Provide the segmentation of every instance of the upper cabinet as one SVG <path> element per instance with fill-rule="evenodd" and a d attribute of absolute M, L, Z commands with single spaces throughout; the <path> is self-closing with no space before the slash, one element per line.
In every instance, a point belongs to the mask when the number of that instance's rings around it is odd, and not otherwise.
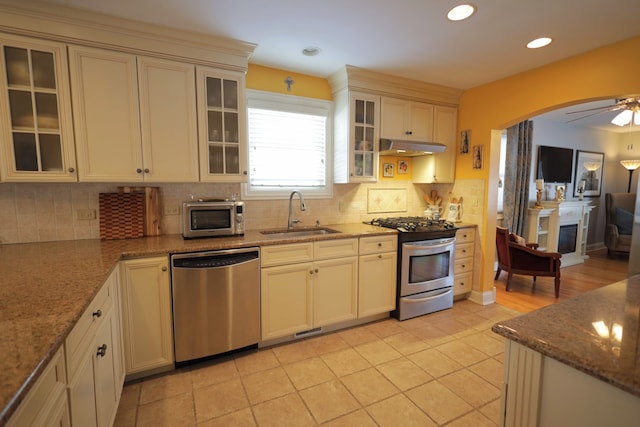
<path fill-rule="evenodd" d="M 430 104 L 415 102 L 392 98 L 382 97 L 381 102 L 381 121 L 380 134 L 381 138 L 412 141 L 433 142 L 433 135 L 434 106 Z"/>
<path fill-rule="evenodd" d="M 334 183 L 350 183 L 377 182 L 380 120 L 380 97 L 363 93 L 342 91 L 334 96 Z"/>
<path fill-rule="evenodd" d="M 202 181 L 233 182 L 246 182 L 248 177 L 246 163 L 246 125 L 245 88 L 244 74 L 240 73 L 224 72 L 210 68 L 198 67 L 197 73 L 199 138 L 200 142 L 200 168 Z"/>
<path fill-rule="evenodd" d="M 430 155 L 414 157 L 412 179 L 414 183 L 452 183 L 455 179 L 456 136 L 457 122 L 457 109 L 452 107 L 438 106 L 433 106 L 433 138 L 429 141 L 440 143 L 446 145 L 445 151 L 441 153 L 434 153 Z"/>
<path fill-rule="evenodd" d="M 76 181 L 73 133 L 65 46 L 58 43 L 0 34 L 2 78 L 0 80 L 0 130 L 2 135 L 0 161 L 0 178 L 4 181 Z"/>
<path fill-rule="evenodd" d="M 76 130 L 79 177 L 81 181 L 138 182 L 194 182 L 198 180 L 197 156 L 197 127 L 195 93 L 195 66 L 171 61 L 141 57 L 120 52 L 82 47 L 69 47 L 69 55 L 75 125 Z"/>

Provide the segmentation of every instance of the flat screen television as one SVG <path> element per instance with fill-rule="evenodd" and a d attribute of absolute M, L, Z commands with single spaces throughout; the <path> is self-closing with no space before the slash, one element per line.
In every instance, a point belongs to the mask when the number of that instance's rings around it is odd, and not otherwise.
<path fill-rule="evenodd" d="M 547 146 L 538 146 L 538 157 L 537 164 L 536 179 L 542 179 L 546 182 L 557 183 L 572 183 L 572 177 L 573 155 L 573 149 Z"/>

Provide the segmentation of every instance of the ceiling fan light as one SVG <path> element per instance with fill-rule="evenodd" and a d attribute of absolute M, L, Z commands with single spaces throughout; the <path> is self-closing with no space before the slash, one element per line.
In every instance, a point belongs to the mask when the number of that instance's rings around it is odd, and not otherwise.
<path fill-rule="evenodd" d="M 628 109 L 621 112 L 612 119 L 611 123 L 616 125 L 619 126 L 624 126 L 630 123 L 633 117 L 633 111 Z"/>
<path fill-rule="evenodd" d="M 475 13 L 475 6 L 468 4 L 462 4 L 457 6 L 456 6 L 449 11 L 447 15 L 447 18 L 452 21 L 460 21 L 468 18 Z"/>
<path fill-rule="evenodd" d="M 548 45 L 553 41 L 552 38 L 548 37 L 543 37 L 533 40 L 526 44 L 527 48 L 534 49 L 540 48 Z"/>

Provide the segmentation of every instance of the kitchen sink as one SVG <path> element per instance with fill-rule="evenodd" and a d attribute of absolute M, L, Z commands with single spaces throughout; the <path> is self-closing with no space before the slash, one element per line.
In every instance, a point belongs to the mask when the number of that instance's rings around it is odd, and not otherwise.
<path fill-rule="evenodd" d="M 328 228 L 320 227 L 298 227 L 291 229 L 285 229 L 264 230 L 260 233 L 269 237 L 302 237 L 322 235 L 340 233 L 339 231 Z"/>

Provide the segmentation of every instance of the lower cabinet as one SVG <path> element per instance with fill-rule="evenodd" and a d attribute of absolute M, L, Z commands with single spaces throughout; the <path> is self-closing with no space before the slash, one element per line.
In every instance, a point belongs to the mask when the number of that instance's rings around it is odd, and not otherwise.
<path fill-rule="evenodd" d="M 318 327 L 357 318 L 357 265 L 358 239 L 354 238 L 261 247 L 261 320 L 263 341 L 291 335 Z"/>
<path fill-rule="evenodd" d="M 124 381 L 122 365 L 122 354 L 121 337 L 118 319 L 118 271 L 116 268 L 71 332 L 65 342 L 67 361 L 68 393 L 71 423 L 74 426 L 111 426 L 114 421 Z"/>
<path fill-rule="evenodd" d="M 122 310 L 122 322 L 125 368 L 126 378 L 140 377 L 142 373 L 171 369 L 174 363 L 173 346 L 171 291 L 168 256 L 126 260 L 120 262 Z"/>
<path fill-rule="evenodd" d="M 473 274 L 475 246 L 475 228 L 461 228 L 456 231 L 456 244 L 454 266 L 454 296 L 465 294 L 471 292 L 473 287 Z"/>
<path fill-rule="evenodd" d="M 360 246 L 358 268 L 359 272 L 358 297 L 358 317 L 364 317 L 395 310 L 396 298 L 397 256 L 397 236 L 373 236 L 360 238 Z"/>
<path fill-rule="evenodd" d="M 6 427 L 22 427 L 26 426 L 41 427 L 47 426 L 70 427 L 69 410 L 66 389 L 66 381 L 64 348 L 61 348 L 53 357 L 27 395 L 8 422 Z"/>

